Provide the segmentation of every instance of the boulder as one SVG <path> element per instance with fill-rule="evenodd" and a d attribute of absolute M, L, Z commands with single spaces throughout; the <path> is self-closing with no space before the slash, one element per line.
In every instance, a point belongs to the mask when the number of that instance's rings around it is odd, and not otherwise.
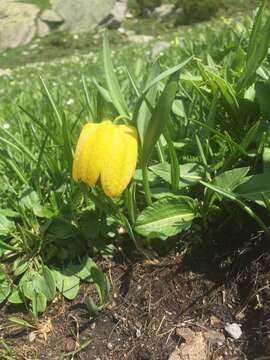
<path fill-rule="evenodd" d="M 4 50 L 8 48 L 14 48 L 20 45 L 24 45 L 28 43 L 32 40 L 36 33 L 36 28 L 35 21 L 37 16 L 39 12 L 39 9 L 36 5 L 17 2 L 12 2 L 0 0 L 0 30 L 1 28 L 0 37 L 0 50 Z"/>
<path fill-rule="evenodd" d="M 54 0 L 53 5 L 53 9 L 60 17 L 64 19 L 64 22 L 62 26 L 64 30 L 67 30 L 74 33 L 87 32 L 92 30 L 103 20 L 110 14 L 116 2 L 115 0 Z"/>
<path fill-rule="evenodd" d="M 37 33 L 39 37 L 41 37 L 45 36 L 52 30 L 56 29 L 62 25 L 64 21 L 64 19 L 57 14 L 57 13 L 50 9 L 46 9 L 48 10 L 43 11 L 37 22 Z"/>
<path fill-rule="evenodd" d="M 41 20 L 45 22 L 62 22 L 64 21 L 62 17 L 57 14 L 57 13 L 50 9 L 48 9 L 43 11 L 40 17 Z"/>
<path fill-rule="evenodd" d="M 162 4 L 162 5 L 156 8 L 155 7 L 154 14 L 155 16 L 162 20 L 166 19 L 167 18 L 172 15 L 173 15 L 174 11 L 174 5 L 172 4 Z"/>
<path fill-rule="evenodd" d="M 116 2 L 114 7 L 108 17 L 104 19 L 101 23 L 101 25 L 104 25 L 110 29 L 116 29 L 120 28 L 125 18 L 125 17 L 127 10 L 127 1 L 125 0 L 121 0 Z"/>
<path fill-rule="evenodd" d="M 50 28 L 48 24 L 39 19 L 37 22 L 37 36 L 42 37 L 43 37 L 49 34 L 50 30 Z"/>

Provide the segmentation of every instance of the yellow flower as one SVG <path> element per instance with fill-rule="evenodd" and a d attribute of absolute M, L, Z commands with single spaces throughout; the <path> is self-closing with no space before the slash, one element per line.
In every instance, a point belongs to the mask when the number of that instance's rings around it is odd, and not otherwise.
<path fill-rule="evenodd" d="M 81 132 L 76 148 L 73 165 L 73 177 L 76 182 L 82 181 L 90 186 L 94 186 L 100 178 L 102 188 L 106 195 L 110 197 L 115 197 L 120 195 L 128 185 L 135 171 L 137 159 L 137 132 L 135 128 L 124 125 L 115 125 L 109 120 L 104 120 L 99 124 L 89 123 L 84 126 Z"/>

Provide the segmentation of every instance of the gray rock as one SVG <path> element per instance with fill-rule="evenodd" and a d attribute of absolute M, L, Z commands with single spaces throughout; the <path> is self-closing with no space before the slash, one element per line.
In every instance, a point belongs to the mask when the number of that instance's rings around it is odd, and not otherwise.
<path fill-rule="evenodd" d="M 49 34 L 50 30 L 50 28 L 48 24 L 39 19 L 37 22 L 37 36 L 42 37 L 43 37 Z"/>
<path fill-rule="evenodd" d="M 170 48 L 170 43 L 165 41 L 160 41 L 156 43 L 155 43 L 152 49 L 152 57 L 156 57 L 157 56 L 163 51 L 169 48 Z"/>
<path fill-rule="evenodd" d="M 40 17 L 40 21 L 41 20 L 48 23 L 63 23 L 64 19 L 60 16 L 54 11 L 50 9 L 48 9 L 43 11 Z"/>
<path fill-rule="evenodd" d="M 229 336 L 236 340 L 240 338 L 242 335 L 242 331 L 240 327 L 237 323 L 234 323 L 230 324 L 226 324 L 225 329 Z"/>
<path fill-rule="evenodd" d="M 134 15 L 129 11 L 127 11 L 125 15 L 126 18 L 129 19 L 134 19 Z"/>
<path fill-rule="evenodd" d="M 72 32 L 76 33 L 83 32 L 87 32 L 92 30 L 103 20 L 110 14 L 115 4 L 116 0 L 54 0 L 53 5 L 53 9 L 58 15 L 64 19 L 63 29 Z"/>
<path fill-rule="evenodd" d="M 224 334 L 214 330 L 208 330 L 204 335 L 205 339 L 210 343 L 208 344 L 222 346 L 225 342 L 225 338 Z"/>
<path fill-rule="evenodd" d="M 196 335 L 196 333 L 192 330 L 189 328 L 184 327 L 180 328 L 177 328 L 176 331 L 176 335 L 183 339 L 187 344 L 192 343 L 193 340 Z"/>
<path fill-rule="evenodd" d="M 121 0 L 116 2 L 114 7 L 108 17 L 102 21 L 102 24 L 106 25 L 109 29 L 116 29 L 120 28 L 125 18 L 125 16 L 127 9 L 127 1 L 125 0 Z"/>
<path fill-rule="evenodd" d="M 184 330 L 186 331 L 181 331 L 182 335 L 181 335 L 184 339 L 185 337 L 186 342 L 177 347 L 174 352 L 170 355 L 169 360 L 207 360 L 207 344 L 202 332 L 196 333 L 189 331 Z"/>
<path fill-rule="evenodd" d="M 155 37 L 148 35 L 141 35 L 133 34 L 129 35 L 128 33 L 127 38 L 130 42 L 139 43 L 147 43 L 155 39 L 153 38 Z"/>
<path fill-rule="evenodd" d="M 39 37 L 41 37 L 45 36 L 52 30 L 54 30 L 58 28 L 64 23 L 64 19 L 51 9 L 46 9 L 48 10 L 43 11 L 38 21 L 37 22 L 37 33 Z"/>
<path fill-rule="evenodd" d="M 20 45 L 24 45 L 28 43 L 32 40 L 36 33 L 36 28 L 35 21 L 37 16 L 39 12 L 39 8 L 32 4 L 28 4 L 16 2 L 2 1 L 1 0 L 0 5 L 0 50 L 4 50 L 8 48 L 14 48 Z"/>
<path fill-rule="evenodd" d="M 174 5 L 172 4 L 162 4 L 162 5 L 156 8 L 155 7 L 154 14 L 155 16 L 162 20 L 166 19 L 167 18 L 172 15 L 173 15 L 174 11 Z"/>

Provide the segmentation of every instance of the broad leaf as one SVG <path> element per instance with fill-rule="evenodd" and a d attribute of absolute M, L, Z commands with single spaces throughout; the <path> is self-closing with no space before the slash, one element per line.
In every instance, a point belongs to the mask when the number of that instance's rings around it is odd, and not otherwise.
<path fill-rule="evenodd" d="M 54 299 L 56 290 L 56 286 L 54 278 L 50 269 L 46 266 L 44 266 L 43 271 L 43 275 L 40 280 L 40 290 L 46 297 L 48 301 L 50 301 Z"/>
<path fill-rule="evenodd" d="M 0 214 L 0 236 L 6 236 L 10 234 L 14 229 L 15 227 L 14 222 L 9 220 L 6 216 Z M 0 246 L 1 248 L 1 244 Z"/>
<path fill-rule="evenodd" d="M 157 237 L 163 239 L 173 236 L 190 227 L 192 222 L 196 215 L 196 201 L 188 197 L 182 196 L 177 199 L 169 198 L 161 199 L 144 209 L 137 219 L 135 226 L 135 231 L 141 235 L 146 237 L 153 238 Z"/>
<path fill-rule="evenodd" d="M 179 188 L 182 188 L 193 185 L 202 179 L 203 170 L 201 166 L 195 163 L 188 163 L 180 166 L 179 170 L 180 174 L 180 177 Z M 159 163 L 161 164 L 154 165 L 149 167 L 149 168 L 153 173 L 161 178 L 166 182 L 170 184 L 171 182 L 171 173 L 170 164 L 166 163 Z"/>
<path fill-rule="evenodd" d="M 11 283 L 10 281 L 5 274 L 4 270 L 5 269 L 1 267 L 0 270 L 0 304 L 9 296 L 11 289 Z"/>
<path fill-rule="evenodd" d="M 261 113 L 265 119 L 269 120 L 270 118 L 270 101 L 269 103 L 270 95 L 270 80 L 262 82 L 262 81 L 256 83 L 255 86 L 256 92 L 256 96 L 258 100 L 260 108 Z"/>
<path fill-rule="evenodd" d="M 54 269 L 52 272 L 56 285 L 57 288 L 61 294 L 65 297 L 70 300 L 72 300 L 77 296 L 79 289 L 80 283 L 80 279 L 76 276 L 72 275 L 68 275 L 65 271 L 62 272 L 58 270 Z"/>
<path fill-rule="evenodd" d="M 225 172 L 215 177 L 214 182 L 215 185 L 223 189 L 223 190 L 230 191 L 234 190 L 239 184 L 241 184 L 244 178 L 247 174 L 249 170 L 248 166 L 243 168 L 238 168 L 231 170 Z"/>
<path fill-rule="evenodd" d="M 24 303 L 24 298 L 21 292 L 18 287 L 15 287 L 12 291 L 12 292 L 9 297 L 8 300 L 10 303 L 15 304 L 20 304 Z"/>
<path fill-rule="evenodd" d="M 235 190 L 235 193 L 244 198 L 250 200 L 255 201 L 263 205 L 264 205 L 262 193 L 264 193 L 265 196 L 270 199 L 270 173 L 265 173 L 263 174 L 253 175 L 245 178 L 242 183 L 242 184 L 238 186 Z"/>
<path fill-rule="evenodd" d="M 18 276 L 22 274 L 28 269 L 29 263 L 29 259 L 25 258 L 18 257 L 14 262 L 13 265 L 13 272 L 15 276 Z"/>

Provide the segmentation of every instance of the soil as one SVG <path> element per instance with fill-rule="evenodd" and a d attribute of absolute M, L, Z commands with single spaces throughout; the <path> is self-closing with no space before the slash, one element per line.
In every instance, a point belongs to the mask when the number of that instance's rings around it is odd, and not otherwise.
<path fill-rule="evenodd" d="M 5 305 L 1 311 L 0 337 L 11 347 L 15 359 L 41 359 L 122 360 L 168 360 L 170 356 L 185 340 L 181 335 L 181 329 L 189 329 L 196 333 L 206 333 L 213 330 L 226 340 L 222 342 L 207 342 L 207 360 L 263 360 L 270 359 L 270 259 L 268 242 L 258 234 L 245 242 L 229 235 L 225 247 L 202 242 L 192 247 L 179 247 L 157 261 L 129 258 L 120 254 L 112 261 L 104 261 L 99 264 L 107 272 L 112 284 L 110 298 L 105 308 L 96 316 L 89 315 L 83 306 L 84 298 L 94 291 L 92 285 L 84 285 L 75 301 L 68 302 L 58 298 L 50 305 L 40 321 L 39 327 L 30 343 L 28 332 L 19 327 L 10 326 L 7 317 L 16 310 L 16 316 L 21 316 L 27 319 L 27 313 L 21 313 L 12 307 Z M 243 334 L 238 340 L 231 338 L 224 329 L 227 322 L 240 324 Z"/>

